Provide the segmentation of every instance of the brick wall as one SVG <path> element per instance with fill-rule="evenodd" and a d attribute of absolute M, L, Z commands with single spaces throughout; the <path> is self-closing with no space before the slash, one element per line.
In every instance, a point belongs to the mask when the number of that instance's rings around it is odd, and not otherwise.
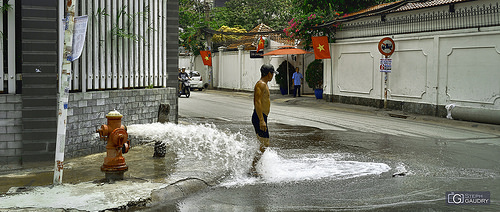
<path fill-rule="evenodd" d="M 107 123 L 106 114 L 115 109 L 119 111 L 123 116 L 122 125 L 143 124 L 157 122 L 158 110 L 161 103 L 169 104 L 170 108 L 169 121 L 176 123 L 178 121 L 176 88 L 161 88 L 159 89 L 117 90 L 88 92 L 84 93 L 71 93 L 69 97 L 68 121 L 66 137 L 65 159 L 82 156 L 105 151 L 105 147 L 106 143 L 98 138 L 96 131 L 101 125 Z M 24 145 L 22 137 L 23 127 L 22 117 L 23 115 L 23 101 L 21 95 L 0 95 L 0 170 L 13 169 L 20 168 L 23 162 L 23 151 L 37 151 L 56 148 L 45 145 L 41 147 L 32 144 Z M 53 161 L 53 150 L 50 154 Z"/>
<path fill-rule="evenodd" d="M 23 145 L 22 144 L 22 100 L 20 95 L 0 95 L 0 170 L 5 169 L 11 169 L 20 167 L 21 163 L 22 149 Z"/>
<path fill-rule="evenodd" d="M 157 122 L 157 116 L 160 103 L 170 104 L 171 109 L 168 119 L 172 122 L 177 122 L 177 97 L 175 88 L 163 88 L 161 89 L 120 90 L 90 92 L 82 93 L 72 93 L 69 98 L 68 121 L 66 139 L 65 159 L 82 156 L 105 151 L 105 142 L 100 140 L 96 131 L 100 126 L 107 123 L 106 114 L 115 109 L 123 115 L 122 122 L 123 125 L 141 124 Z"/>

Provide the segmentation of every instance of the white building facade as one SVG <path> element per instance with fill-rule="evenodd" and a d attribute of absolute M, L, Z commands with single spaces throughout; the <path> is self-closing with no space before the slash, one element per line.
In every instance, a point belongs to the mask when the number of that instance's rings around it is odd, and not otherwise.
<path fill-rule="evenodd" d="M 378 42 L 385 37 L 391 37 L 395 42 L 395 50 L 392 56 L 392 69 L 387 78 L 387 94 L 388 108 L 416 114 L 434 115 L 443 117 L 447 115 L 446 105 L 452 106 L 451 114 L 454 118 L 500 124 L 500 14 L 498 1 L 485 0 L 481 1 L 431 1 L 426 3 L 412 4 L 385 13 L 373 14 L 342 23 L 335 36 L 336 42 L 330 44 L 331 59 L 324 61 L 325 96 L 329 101 L 373 106 L 383 108 L 386 76 L 380 70 L 380 59 L 384 57 L 378 50 Z"/>

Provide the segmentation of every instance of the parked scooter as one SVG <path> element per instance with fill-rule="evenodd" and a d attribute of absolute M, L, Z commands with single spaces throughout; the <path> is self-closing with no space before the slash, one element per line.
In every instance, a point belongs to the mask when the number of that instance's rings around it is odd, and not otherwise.
<path fill-rule="evenodd" d="M 188 98 L 190 97 L 190 90 L 191 88 L 189 79 L 187 77 L 183 77 L 181 80 L 182 84 L 181 85 L 181 89 L 178 94 L 178 97 L 182 96 L 180 95 L 185 95 L 187 99 Z"/>

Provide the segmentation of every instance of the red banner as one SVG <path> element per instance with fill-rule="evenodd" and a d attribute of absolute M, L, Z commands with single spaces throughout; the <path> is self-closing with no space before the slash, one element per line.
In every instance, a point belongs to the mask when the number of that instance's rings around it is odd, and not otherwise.
<path fill-rule="evenodd" d="M 331 58 L 330 54 L 328 41 L 328 37 L 324 36 L 320 36 L 322 37 L 312 37 L 312 41 L 315 55 L 315 59 L 327 59 Z"/>
<path fill-rule="evenodd" d="M 212 66 L 212 62 L 211 53 L 210 51 L 200 51 L 200 54 L 203 60 L 204 65 Z"/>

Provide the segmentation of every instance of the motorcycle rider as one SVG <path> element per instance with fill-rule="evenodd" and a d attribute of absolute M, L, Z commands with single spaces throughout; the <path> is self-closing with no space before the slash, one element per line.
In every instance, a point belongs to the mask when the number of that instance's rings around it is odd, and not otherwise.
<path fill-rule="evenodd" d="M 184 67 L 182 67 L 181 71 L 178 76 L 179 84 L 179 92 L 182 92 L 183 79 L 187 78 L 187 79 L 191 80 L 191 79 L 187 73 L 185 71 L 186 68 Z"/>

